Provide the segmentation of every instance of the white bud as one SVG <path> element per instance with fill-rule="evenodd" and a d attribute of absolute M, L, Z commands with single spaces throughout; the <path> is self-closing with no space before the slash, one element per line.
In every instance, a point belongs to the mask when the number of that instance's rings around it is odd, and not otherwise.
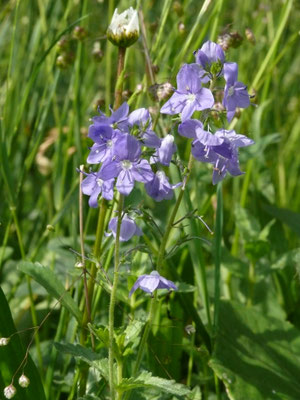
<path fill-rule="evenodd" d="M 107 31 L 107 36 L 110 41 L 114 44 L 120 47 L 128 47 L 134 43 L 138 39 L 139 35 L 139 26 L 138 15 L 137 11 L 131 7 L 122 13 L 118 15 L 118 9 L 115 9 L 112 19 Z"/>
<path fill-rule="evenodd" d="M 25 388 L 29 386 L 30 382 L 29 378 L 23 374 L 22 374 L 19 379 L 18 382 L 21 387 Z"/>
<path fill-rule="evenodd" d="M 78 269 L 83 268 L 84 268 L 84 264 L 81 262 L 76 262 L 75 264 L 75 268 L 80 268 Z"/>
<path fill-rule="evenodd" d="M 15 387 L 12 384 L 4 388 L 4 396 L 5 398 L 10 399 L 14 397 L 16 393 L 17 392 Z"/>
<path fill-rule="evenodd" d="M 3 337 L 1 338 L 0 339 L 0 346 L 4 346 L 8 345 L 8 344 L 10 340 L 10 338 L 7 338 Z"/>

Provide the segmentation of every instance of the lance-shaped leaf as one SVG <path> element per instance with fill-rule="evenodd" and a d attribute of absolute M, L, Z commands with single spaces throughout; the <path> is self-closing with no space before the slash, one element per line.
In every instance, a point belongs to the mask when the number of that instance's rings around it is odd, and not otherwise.
<path fill-rule="evenodd" d="M 135 378 L 123 378 L 117 388 L 122 391 L 126 391 L 138 388 L 146 388 L 144 389 L 150 388 L 157 389 L 158 391 L 167 393 L 179 396 L 183 396 L 190 395 L 191 393 L 190 389 L 186 386 L 182 384 L 177 383 L 173 380 L 169 380 L 158 377 L 152 376 L 151 372 L 143 371 L 140 375 Z"/>
<path fill-rule="evenodd" d="M 77 305 L 71 296 L 69 292 L 68 292 L 52 270 L 44 266 L 39 263 L 35 263 L 23 261 L 18 265 L 18 269 L 24 273 L 30 276 L 47 290 L 48 293 L 59 301 L 63 306 L 67 308 L 70 313 L 81 323 L 82 319 L 82 314 Z"/>

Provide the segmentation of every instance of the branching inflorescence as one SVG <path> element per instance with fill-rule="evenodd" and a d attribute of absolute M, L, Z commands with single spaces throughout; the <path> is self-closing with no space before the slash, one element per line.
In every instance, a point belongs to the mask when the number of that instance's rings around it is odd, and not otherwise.
<path fill-rule="evenodd" d="M 185 165 L 176 153 L 176 160 L 174 155 L 177 151 L 175 129 L 162 137 L 154 131 L 150 111 L 142 107 L 130 112 L 127 102 L 120 103 L 120 88 L 116 89 L 115 107 L 108 116 L 99 111 L 100 115 L 93 118 L 89 130 L 88 137 L 95 143 L 91 146 L 87 161 L 93 167 L 82 182 L 82 192 L 90 197 L 89 202 L 90 207 L 97 207 L 100 197 L 108 201 L 118 197 L 118 215 L 110 220 L 108 227 L 115 240 L 115 256 L 114 279 L 111 296 L 109 315 L 109 381 L 111 396 L 121 398 L 121 392 L 116 389 L 113 364 L 116 359 L 118 366 L 117 385 L 122 378 L 122 363 L 115 354 L 114 345 L 114 312 L 115 296 L 120 264 L 119 253 L 120 242 L 129 241 L 134 235 L 139 236 L 144 235 L 133 218 L 123 211 L 123 200 L 133 191 L 136 182 L 142 183 L 147 194 L 158 202 L 171 199 L 176 188 L 180 191 L 165 231 L 157 254 L 156 267 L 151 273 L 140 275 L 129 293 L 129 297 L 139 288 L 152 296 L 149 316 L 142 337 L 133 374 L 137 374 L 155 313 L 156 289 L 178 290 L 176 285 L 160 275 L 167 243 L 184 191 L 189 179 L 194 159 L 213 165 L 213 184 L 220 182 L 228 173 L 233 176 L 244 174 L 239 167 L 239 148 L 254 144 L 253 140 L 224 127 L 226 122 L 225 113 L 229 124 L 233 118 L 237 108 L 247 108 L 250 102 L 246 86 L 237 80 L 238 70 L 237 64 L 225 61 L 225 55 L 220 45 L 207 40 L 199 50 L 195 52 L 195 62 L 183 65 L 177 75 L 177 85 L 168 101 L 160 108 L 160 113 L 172 115 L 179 135 L 192 139 L 189 162 L 182 176 L 182 182 L 170 182 L 167 170 L 172 161 L 177 165 Z M 118 35 L 115 30 L 108 30 L 108 38 L 119 47 L 119 65 L 124 66 L 124 58 L 127 27 L 120 30 L 121 42 L 117 40 Z M 221 127 L 214 123 L 213 113 L 217 113 Z M 131 21 L 137 33 L 136 23 Z M 222 95 L 222 103 L 220 103 L 220 91 Z M 132 9 L 128 18 L 133 16 Z M 218 101 L 214 94 L 218 92 Z M 128 46 L 132 43 L 130 36 Z M 119 77 L 122 71 L 118 69 Z"/>

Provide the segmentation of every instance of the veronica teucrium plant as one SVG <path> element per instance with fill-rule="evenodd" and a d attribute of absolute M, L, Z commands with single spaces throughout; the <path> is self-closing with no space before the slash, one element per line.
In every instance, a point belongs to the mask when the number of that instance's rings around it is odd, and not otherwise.
<path fill-rule="evenodd" d="M 166 298 L 168 292 L 174 291 L 174 297 L 180 286 L 180 282 L 173 283 L 177 276 L 170 268 L 164 268 L 169 262 L 165 259 L 167 244 L 176 224 L 175 220 L 193 169 L 194 160 L 211 166 L 213 184 L 217 184 L 229 174 L 234 177 L 243 174 L 239 162 L 239 149 L 254 144 L 253 140 L 225 125 L 232 120 L 237 108 L 247 108 L 250 102 L 246 86 L 237 80 L 238 68 L 236 63 L 227 61 L 222 48 L 216 43 L 207 40 L 195 54 L 195 63 L 182 65 L 176 76 L 176 85 L 171 96 L 161 107 L 154 124 L 148 108 L 130 108 L 128 104 L 120 101 L 120 80 L 124 69 L 125 49 L 136 40 L 139 32 L 136 11 L 131 9 L 119 15 L 116 9 L 107 37 L 119 47 L 118 74 L 119 79 L 114 106 L 107 116 L 99 109 L 99 115 L 93 117 L 88 133 L 90 143 L 88 159 L 88 172 L 81 171 L 84 176 L 81 186 L 82 192 L 89 196 L 89 207 L 99 208 L 99 224 L 96 234 L 97 259 L 100 264 L 105 263 L 112 281 L 109 291 L 110 301 L 108 316 L 108 391 L 111 399 L 129 398 L 133 386 L 125 386 L 126 379 L 138 379 L 144 354 L 155 317 L 157 300 Z M 121 336 L 126 328 L 115 327 L 115 306 L 120 300 L 117 294 L 124 263 L 128 263 L 131 254 L 138 251 L 140 245 L 149 255 L 149 263 L 136 269 L 131 269 L 128 283 L 127 300 L 123 299 L 126 307 L 140 308 L 137 304 L 150 300 L 149 314 L 132 353 L 136 352 L 134 366 L 125 367 L 127 359 L 122 352 Z M 145 222 L 149 220 L 149 212 L 145 213 L 142 206 L 138 209 L 126 199 L 137 189 L 155 202 L 164 202 L 170 211 L 167 223 L 161 233 L 160 243 L 151 243 Z M 189 141 L 189 161 L 181 160 L 178 149 L 180 135 Z M 216 90 L 222 90 L 224 110 L 219 111 L 219 125 L 214 122 Z M 172 131 L 166 132 L 157 128 L 159 118 L 173 119 Z M 113 267 L 101 249 L 108 241 L 114 248 Z M 178 169 L 182 178 L 180 182 L 172 182 L 171 165 Z M 90 292 L 87 297 L 92 302 L 93 281 L 89 287 Z M 173 191 L 177 191 L 175 204 L 169 201 L 175 196 Z M 151 217 L 156 227 L 161 223 Z M 84 389 L 87 381 L 85 377 L 81 384 Z M 90 319 L 92 326 L 96 322 Z"/>

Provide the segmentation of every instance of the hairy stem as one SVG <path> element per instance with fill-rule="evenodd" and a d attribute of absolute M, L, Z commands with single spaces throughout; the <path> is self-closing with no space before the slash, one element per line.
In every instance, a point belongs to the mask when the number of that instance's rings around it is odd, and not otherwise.
<path fill-rule="evenodd" d="M 115 243 L 114 266 L 114 273 L 113 284 L 111 292 L 109 310 L 109 384 L 110 388 L 111 400 L 115 400 L 114 370 L 113 368 L 114 366 L 114 313 L 116 297 L 116 293 L 117 289 L 119 273 L 120 259 L 120 234 L 122 217 L 122 213 L 124 200 L 124 196 L 120 194 L 119 199 L 117 221 L 117 226 Z M 118 376 L 118 380 L 120 380 L 120 376 Z"/>

